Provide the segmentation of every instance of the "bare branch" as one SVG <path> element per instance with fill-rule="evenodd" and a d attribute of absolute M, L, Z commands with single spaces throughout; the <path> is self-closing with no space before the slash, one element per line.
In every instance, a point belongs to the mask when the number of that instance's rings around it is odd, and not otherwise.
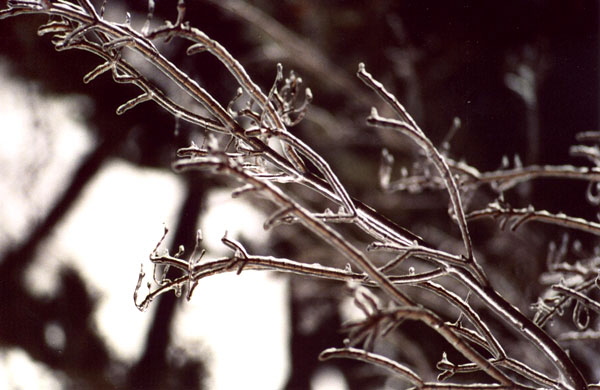
<path fill-rule="evenodd" d="M 533 221 L 546 223 L 590 233 L 596 235 L 600 235 L 600 224 L 595 222 L 588 221 L 582 218 L 571 217 L 561 213 L 557 214 L 553 214 L 543 210 L 534 210 L 532 207 L 516 209 L 502 205 L 496 201 L 484 209 L 471 212 L 467 215 L 467 220 L 474 220 L 489 217 L 501 220 L 501 228 L 511 221 L 509 228 L 512 232 L 526 222 L 533 222 Z"/>
<path fill-rule="evenodd" d="M 424 386 L 424 381 L 413 371 L 409 368 L 385 357 L 356 348 L 329 348 L 319 354 L 319 359 L 324 361 L 336 358 L 349 358 L 373 364 L 386 369 L 399 376 L 409 381 L 420 388 Z"/>

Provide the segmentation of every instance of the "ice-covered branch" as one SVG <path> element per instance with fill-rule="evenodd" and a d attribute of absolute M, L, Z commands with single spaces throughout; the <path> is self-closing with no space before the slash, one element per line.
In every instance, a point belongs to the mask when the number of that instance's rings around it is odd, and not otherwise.
<path fill-rule="evenodd" d="M 516 209 L 506 205 L 503 205 L 498 202 L 494 202 L 484 209 L 474 211 L 467 214 L 467 219 L 474 220 L 489 217 L 500 220 L 500 228 L 508 227 L 512 232 L 526 222 L 541 222 L 555 225 L 570 229 L 578 230 L 596 235 L 600 235 L 600 223 L 589 221 L 582 218 L 571 217 L 563 213 L 554 214 L 544 210 L 535 210 L 532 206 L 525 208 Z"/>
<path fill-rule="evenodd" d="M 513 230 L 526 221 L 542 221 L 599 235 L 600 223 L 529 209 L 514 209 L 495 203 L 483 210 L 467 213 L 463 198 L 487 183 L 498 192 L 509 190 L 517 184 L 539 178 L 563 178 L 589 181 L 597 190 L 600 179 L 600 169 L 568 166 L 520 166 L 481 173 L 475 168 L 448 158 L 446 149 L 436 147 L 394 95 L 360 65 L 357 76 L 393 109 L 398 118 L 381 117 L 374 108 L 366 123 L 406 135 L 420 147 L 427 161 L 421 176 L 403 173 L 399 181 L 391 181 L 393 158 L 390 152 L 384 152 L 379 181 L 386 190 L 434 188 L 446 189 L 450 199 L 452 218 L 457 222 L 464 251 L 458 254 L 436 248 L 352 196 L 326 160 L 303 140 L 289 130 L 302 120 L 313 96 L 293 70 L 285 77 L 282 64 L 277 66 L 272 87 L 264 90 L 252 79 L 244 66 L 221 44 L 185 21 L 185 2 L 178 0 L 176 20 L 151 28 L 149 21 L 153 16 L 153 4 L 149 7 L 148 19 L 140 33 L 131 27 L 129 13 L 123 23 L 108 22 L 90 1 L 8 1 L 8 8 L 0 11 L 0 19 L 25 14 L 48 14 L 51 20 L 39 28 L 38 35 L 50 35 L 56 50 L 83 50 L 97 55 L 101 62 L 83 77 L 86 84 L 106 73 L 117 83 L 134 85 L 140 90 L 132 99 L 117 103 L 116 114 L 124 114 L 144 102 L 153 101 L 175 117 L 209 131 L 201 145 L 180 149 L 173 167 L 176 172 L 202 170 L 234 179 L 242 185 L 232 195 L 258 195 L 271 201 L 274 208 L 262 226 L 270 230 L 281 224 L 296 224 L 307 229 L 349 263 L 356 271 L 282 258 L 251 255 L 240 242 L 226 236 L 221 241 L 231 255 L 207 260 L 198 236 L 195 250 L 186 258 L 182 247 L 176 254 L 160 253 L 158 244 L 149 257 L 155 268 L 144 297 L 140 297 L 146 275 L 141 269 L 134 293 L 135 304 L 142 311 L 159 295 L 169 291 L 191 298 L 194 289 L 203 278 L 221 273 L 269 270 L 348 283 L 355 287 L 355 302 L 366 318 L 346 324 L 350 346 L 326 350 L 320 355 L 323 360 L 342 357 L 361 360 L 387 369 L 421 389 L 529 389 L 532 383 L 556 390 L 583 390 L 589 387 L 574 361 L 556 341 L 539 327 L 570 302 L 575 302 L 574 321 L 583 335 L 588 330 L 590 312 L 600 312 L 598 302 L 588 294 L 597 284 L 597 266 L 590 262 L 584 272 L 568 272 L 555 266 L 551 271 L 574 277 L 551 287 L 548 300 L 542 300 L 534 322 L 494 291 L 476 255 L 467 220 L 490 216 L 499 218 Z M 362 343 L 369 349 L 376 338 L 385 337 L 404 320 L 415 321 L 433 330 L 468 361 L 454 364 L 444 355 L 437 367 L 442 371 L 437 382 L 429 382 L 407 365 L 351 346 Z M 216 58 L 227 71 L 238 92 L 230 102 L 223 103 L 156 47 L 154 40 L 187 40 L 187 55 L 205 52 Z M 503 342 L 498 327 L 490 325 L 488 312 L 541 352 L 557 369 L 554 375 L 539 371 L 515 357 Z M 445 382 L 451 376 L 481 371 L 489 376 L 487 383 L 463 384 Z M 133 54 L 145 60 L 169 85 L 168 89 L 140 69 L 126 54 Z M 580 147 L 571 151 L 596 163 L 600 155 L 596 148 Z M 444 307 L 429 307 L 415 291 L 436 298 Z M 227 2 L 248 17 L 258 13 L 235 2 Z M 359 238 L 350 235 L 335 222 L 357 227 Z M 407 261 L 426 266 L 416 271 L 412 266 L 404 271 Z M 191 105 L 173 94 L 173 89 L 192 100 Z M 444 317 L 447 312 L 459 315 L 454 323 Z M 581 140 L 597 140 L 597 134 L 588 133 Z M 175 271 L 168 276 L 164 269 Z"/>
<path fill-rule="evenodd" d="M 435 146 L 424 133 L 404 108 L 393 95 L 388 92 L 382 84 L 374 79 L 365 69 L 364 64 L 360 64 L 357 75 L 364 83 L 372 89 L 391 106 L 402 120 L 384 118 L 378 115 L 377 111 L 373 108 L 371 115 L 367 119 L 367 123 L 372 126 L 384 128 L 390 128 L 406 135 L 421 147 L 426 154 L 428 158 L 437 169 L 445 185 L 449 195 L 454 212 L 454 216 L 458 224 L 466 252 L 466 259 L 471 265 L 471 270 L 482 283 L 487 283 L 487 278 L 483 270 L 477 261 L 474 256 L 472 243 L 458 186 L 454 177 L 444 158 L 439 152 Z"/>

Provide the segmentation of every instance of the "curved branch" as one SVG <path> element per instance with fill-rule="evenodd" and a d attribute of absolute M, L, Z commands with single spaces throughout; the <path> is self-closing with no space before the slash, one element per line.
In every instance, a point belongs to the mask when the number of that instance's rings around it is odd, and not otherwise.
<path fill-rule="evenodd" d="M 319 356 L 319 360 L 324 361 L 337 358 L 348 358 L 358 360 L 381 367 L 407 380 L 415 385 L 419 388 L 423 388 L 425 382 L 413 371 L 407 367 L 383 356 L 369 352 L 356 348 L 330 348 L 323 351 Z"/>
<path fill-rule="evenodd" d="M 357 75 L 365 84 L 376 92 L 387 102 L 388 102 L 400 117 L 402 121 L 380 117 L 374 107 L 371 114 L 367 119 L 367 124 L 377 127 L 393 129 L 407 135 L 424 150 L 428 158 L 435 166 L 444 182 L 448 192 L 454 212 L 461 234 L 466 253 L 466 259 L 471 265 L 471 270 L 484 285 L 489 283 L 485 274 L 475 257 L 473 251 L 473 247 L 457 183 L 444 158 L 430 140 L 425 135 L 415 122 L 393 95 L 388 92 L 382 84 L 374 79 L 371 74 L 366 71 L 364 64 L 360 63 Z"/>
<path fill-rule="evenodd" d="M 582 218 L 572 217 L 562 213 L 555 214 L 542 210 L 535 210 L 531 207 L 527 208 L 516 209 L 502 206 L 494 202 L 487 208 L 471 212 L 467 216 L 467 220 L 475 220 L 490 217 L 495 219 L 502 218 L 506 218 L 504 225 L 510 218 L 515 220 L 510 226 L 510 230 L 514 231 L 522 224 L 526 222 L 540 222 L 577 230 L 600 236 L 600 223 L 589 221 Z"/>

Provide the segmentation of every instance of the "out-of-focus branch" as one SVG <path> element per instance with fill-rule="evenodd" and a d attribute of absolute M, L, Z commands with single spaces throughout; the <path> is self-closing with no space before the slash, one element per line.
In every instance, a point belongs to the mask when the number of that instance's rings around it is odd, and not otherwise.
<path fill-rule="evenodd" d="M 334 64 L 324 55 L 322 51 L 308 41 L 278 22 L 270 16 L 251 4 L 241 0 L 209 0 L 215 5 L 229 12 L 236 17 L 246 22 L 267 35 L 283 49 L 287 56 L 287 60 L 293 65 L 313 75 L 325 84 L 329 90 L 338 91 L 350 96 L 361 105 L 371 105 L 370 99 L 358 86 L 355 80 L 347 76 L 345 72 Z"/>

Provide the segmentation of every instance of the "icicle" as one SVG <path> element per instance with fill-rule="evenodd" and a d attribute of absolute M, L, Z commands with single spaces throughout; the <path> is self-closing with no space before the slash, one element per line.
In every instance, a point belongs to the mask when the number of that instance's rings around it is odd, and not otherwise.
<path fill-rule="evenodd" d="M 173 286 L 173 290 L 176 297 L 179 298 L 182 296 L 182 286 L 178 284 L 178 285 Z"/>
<path fill-rule="evenodd" d="M 590 182 L 587 188 L 586 195 L 586 199 L 593 205 L 599 205 L 600 203 L 600 182 Z"/>
<path fill-rule="evenodd" d="M 443 150 L 448 151 L 450 150 L 450 145 L 451 141 L 454 137 L 457 132 L 461 127 L 462 123 L 459 117 L 454 117 L 450 128 L 441 145 Z"/>
<path fill-rule="evenodd" d="M 389 189 L 390 184 L 391 180 L 392 167 L 394 162 L 394 158 L 392 154 L 385 148 L 381 151 L 381 162 L 379 170 L 379 183 L 382 189 L 386 190 Z"/>
<path fill-rule="evenodd" d="M 141 33 L 145 36 L 149 35 L 151 25 L 151 21 L 152 21 L 155 8 L 155 1 L 153 0 L 148 0 L 148 11 L 146 20 L 144 25 L 142 28 Z"/>
<path fill-rule="evenodd" d="M 175 26 L 179 26 L 183 22 L 185 14 L 186 9 L 185 2 L 184 0 L 178 0 L 177 9 L 177 14 L 178 12 L 177 19 L 175 25 Z"/>
<path fill-rule="evenodd" d="M 232 198 L 237 198 L 241 196 L 246 193 L 253 191 L 256 191 L 257 189 L 256 187 L 250 184 L 248 184 L 234 190 L 231 194 Z"/>
<path fill-rule="evenodd" d="M 580 301 L 576 301 L 575 307 L 572 314 L 572 320 L 574 324 L 575 324 L 579 331 L 585 331 L 589 326 L 590 321 L 590 317 L 589 308 L 584 304 Z"/>
<path fill-rule="evenodd" d="M 175 121 L 174 136 L 177 137 L 179 136 L 181 125 L 180 115 L 176 114 L 175 117 Z"/>
<path fill-rule="evenodd" d="M 143 93 L 137 97 L 132 99 L 118 107 L 116 111 L 117 115 L 121 115 L 130 109 L 141 103 L 152 99 L 151 95 L 147 93 Z"/>
<path fill-rule="evenodd" d="M 227 112 L 231 114 L 233 116 L 237 116 L 238 114 L 234 109 L 234 105 L 243 94 L 243 88 L 239 87 L 236 92 L 235 96 L 232 98 L 228 104 L 227 108 Z"/>
<path fill-rule="evenodd" d="M 305 91 L 305 98 L 307 103 L 310 104 L 312 102 L 313 98 L 313 94 L 311 89 L 310 88 L 306 88 Z"/>
<path fill-rule="evenodd" d="M 267 230 L 271 228 L 280 224 L 288 224 L 294 222 L 294 216 L 289 214 L 293 212 L 293 208 L 289 207 L 277 211 L 267 219 L 265 221 L 263 225 L 264 230 Z"/>
<path fill-rule="evenodd" d="M 202 43 L 195 43 L 187 48 L 186 53 L 187 55 L 191 55 L 203 52 L 207 50 L 207 46 Z"/>
<path fill-rule="evenodd" d="M 99 65 L 91 71 L 86 74 L 83 79 L 83 82 L 86 84 L 90 82 L 100 75 L 101 74 L 113 68 L 113 64 L 109 62 L 106 62 Z"/>
<path fill-rule="evenodd" d="M 583 255 L 583 245 L 581 241 L 576 239 L 573 242 L 571 245 L 572 249 L 573 252 Z"/>
<path fill-rule="evenodd" d="M 145 275 L 145 273 L 143 269 L 143 264 L 141 264 L 140 271 L 138 277 L 138 281 L 137 281 L 133 296 L 134 302 L 136 306 L 140 311 L 144 311 L 147 309 L 148 305 L 149 302 L 144 303 L 140 304 L 137 303 L 138 293 Z"/>
<path fill-rule="evenodd" d="M 153 15 L 155 8 L 155 1 L 153 0 L 148 0 L 148 7 L 149 11 L 148 15 L 149 17 L 153 17 Z"/>
<path fill-rule="evenodd" d="M 102 3 L 100 10 L 100 18 L 103 19 L 104 17 L 106 6 L 107 0 L 104 0 Z"/>
<path fill-rule="evenodd" d="M 521 159 L 519 155 L 517 154 L 515 154 L 514 159 L 514 164 L 515 168 L 520 169 L 523 167 L 523 164 Z"/>

